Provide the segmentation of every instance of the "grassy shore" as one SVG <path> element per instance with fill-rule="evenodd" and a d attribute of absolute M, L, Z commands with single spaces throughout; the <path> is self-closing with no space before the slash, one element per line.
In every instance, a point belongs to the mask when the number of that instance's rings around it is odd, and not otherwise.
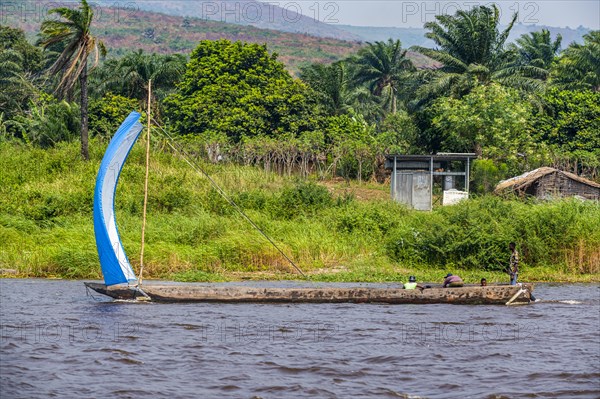
<path fill-rule="evenodd" d="M 359 185 L 340 181 L 319 182 L 301 181 L 249 167 L 221 164 L 205 166 L 213 177 L 252 218 L 313 281 L 405 282 L 409 275 L 416 275 L 419 281 L 440 281 L 447 272 L 459 274 L 470 284 L 485 276 L 489 282 L 508 280 L 502 271 L 508 260 L 507 242 L 516 240 L 522 257 L 521 281 L 600 282 L 600 207 L 598 203 L 569 200 L 539 203 L 500 199 L 490 196 L 473 199 L 456 206 L 439 208 L 427 213 L 409 210 L 388 200 L 388 186 L 371 183 Z M 0 269 L 16 269 L 18 277 L 101 278 L 93 233 L 92 206 L 95 177 L 106 143 L 91 141 L 91 162 L 80 161 L 77 143 L 63 144 L 48 151 L 12 143 L 0 143 Z M 150 193 L 144 273 L 146 277 L 183 281 L 223 281 L 247 279 L 296 279 L 301 278 L 276 250 L 212 189 L 208 181 L 191 170 L 182 160 L 162 150 L 161 143 L 154 143 L 151 166 Z M 116 209 L 121 238 L 135 270 L 139 265 L 144 166 L 143 146 L 137 145 L 122 173 L 117 193 Z"/>

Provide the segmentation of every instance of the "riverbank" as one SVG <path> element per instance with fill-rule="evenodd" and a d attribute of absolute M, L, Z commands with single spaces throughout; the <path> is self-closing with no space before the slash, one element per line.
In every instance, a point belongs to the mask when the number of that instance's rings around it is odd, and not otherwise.
<path fill-rule="evenodd" d="M 439 281 L 448 272 L 462 275 L 468 283 L 477 283 L 484 276 L 491 282 L 506 282 L 508 276 L 501 272 L 508 260 L 507 242 L 516 241 L 521 255 L 521 281 L 594 282 L 600 281 L 600 204 L 575 200 L 544 202 L 509 200 L 488 196 L 473 199 L 455 206 L 435 208 L 433 212 L 412 211 L 387 199 L 389 186 L 372 183 L 303 180 L 266 172 L 257 168 L 220 164 L 205 166 L 212 176 L 244 210 L 313 281 L 403 282 L 412 274 L 420 281 Z M 0 143 L 0 268 L 17 270 L 14 276 L 80 279 L 100 279 L 100 271 L 94 238 L 92 215 L 93 189 L 98 166 L 106 144 L 92 140 L 91 162 L 80 161 L 77 143 L 64 143 L 53 149 L 44 150 L 8 143 Z M 222 199 L 204 178 L 191 172 L 185 163 L 169 153 L 156 151 L 152 156 L 144 277 L 182 281 L 232 281 L 246 279 L 292 279 L 300 277 L 286 259 Z M 135 271 L 139 268 L 144 167 L 144 151 L 136 145 L 122 174 L 117 192 L 116 211 L 121 238 Z"/>
<path fill-rule="evenodd" d="M 157 276 L 145 276 L 144 281 L 211 282 L 262 281 L 287 281 L 340 282 L 349 283 L 356 282 L 385 283 L 406 282 L 409 276 L 416 276 L 419 282 L 441 282 L 448 271 L 461 276 L 466 284 L 478 284 L 482 278 L 486 278 L 489 284 L 500 283 L 509 283 L 508 275 L 503 273 L 478 270 L 427 269 L 395 268 L 360 268 L 356 270 L 348 270 L 344 268 L 326 269 L 307 273 L 306 277 L 292 273 L 252 272 L 239 272 L 211 273 L 188 271 Z M 550 267 L 545 267 L 522 271 L 518 281 L 537 283 L 600 283 L 600 274 L 572 274 L 567 271 L 557 270 Z M 38 276 L 25 274 L 16 269 L 0 269 L 0 278 L 29 278 L 68 279 L 68 277 L 57 275 Z M 89 276 L 87 280 L 103 280 L 99 271 Z"/>

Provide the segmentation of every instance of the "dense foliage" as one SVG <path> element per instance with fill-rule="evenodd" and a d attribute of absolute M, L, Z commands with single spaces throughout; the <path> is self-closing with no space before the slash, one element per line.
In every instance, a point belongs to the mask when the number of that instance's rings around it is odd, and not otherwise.
<path fill-rule="evenodd" d="M 418 91 L 418 99 L 426 101 L 441 95 L 448 95 L 459 97 L 471 91 L 474 87 L 495 82 L 502 85 L 528 91 L 537 91 L 542 86 L 539 78 L 546 76 L 540 71 L 540 67 L 530 62 L 519 62 L 518 53 L 505 44 L 517 17 L 516 13 L 509 24 L 503 31 L 499 31 L 500 12 L 494 4 L 492 7 L 479 6 L 467 11 L 458 11 L 454 16 L 446 15 L 436 16 L 436 22 L 427 22 L 424 27 L 431 31 L 425 35 L 436 43 L 437 48 L 432 49 L 415 46 L 416 50 L 440 62 L 442 67 L 433 71 L 427 71 L 421 74 L 422 85 Z"/>
<path fill-rule="evenodd" d="M 172 133 L 183 138 L 190 151 L 214 161 L 223 159 L 283 173 L 332 177 L 385 180 L 384 155 L 390 153 L 476 152 L 482 160 L 488 159 L 497 164 L 497 172 L 488 174 L 485 182 L 474 181 L 475 186 L 492 188 L 494 181 L 543 165 L 555 166 L 598 179 L 598 31 L 587 34 L 583 44 L 571 44 L 561 53 L 561 37 L 552 38 L 547 29 L 522 36 L 513 43 L 506 43 L 513 23 L 500 31 L 498 8 L 481 6 L 451 15 L 442 15 L 425 25 L 437 49 L 413 48 L 439 63 L 435 68 L 416 69 L 399 40 L 368 43 L 352 57 L 332 64 L 314 64 L 303 67 L 298 80 L 290 75 L 275 54 L 269 54 L 266 46 L 225 40 L 203 40 L 189 56 L 149 54 L 137 50 L 105 61 L 91 73 L 91 135 L 109 135 L 127 110 L 145 108 L 149 79 L 153 82 L 153 115 Z M 88 105 L 68 108 L 43 93 L 64 93 L 69 104 L 80 87 L 75 77 L 98 42 L 88 40 L 79 58 L 73 58 L 75 50 L 88 35 L 92 17 L 84 1 L 79 9 L 56 9 L 63 19 L 42 25 L 42 39 L 47 51 L 28 43 L 21 31 L 2 26 L 3 45 L 0 49 L 0 79 L 6 88 L 0 96 L 0 133 L 4 137 L 15 137 L 46 146 L 80 134 L 84 141 L 83 125 L 67 134 L 43 132 L 49 118 L 66 117 L 61 126 L 71 126 L 71 114 L 78 112 L 83 121 Z M 77 16 L 77 23 L 67 30 L 64 24 Z M 42 75 L 44 65 L 58 77 Z"/>
<path fill-rule="evenodd" d="M 101 98 L 92 100 L 90 104 L 90 118 L 89 122 L 90 128 L 96 135 L 110 139 L 121 123 L 129 114 L 132 110 L 138 108 L 138 101 L 116 94 L 108 92 Z"/>
<path fill-rule="evenodd" d="M 562 151 L 568 152 L 581 151 L 594 152 L 600 155 L 600 91 L 573 91 L 550 89 L 544 97 L 545 112 L 540 112 L 535 125 L 535 129 L 541 140 L 556 147 Z"/>
<path fill-rule="evenodd" d="M 480 157 L 490 158 L 500 160 L 515 158 L 518 153 L 529 153 L 533 148 L 529 127 L 529 121 L 531 117 L 531 108 L 529 104 L 520 100 L 519 94 L 514 91 L 495 84 L 478 87 L 460 99 L 443 97 L 437 100 L 432 106 L 433 114 L 432 124 L 443 139 L 443 148 L 460 152 L 474 152 Z"/>
<path fill-rule="evenodd" d="M 573 43 L 566 49 L 559 59 L 554 72 L 554 82 L 558 87 L 569 90 L 591 90 L 596 92 L 600 91 L 600 31 L 592 31 L 584 36 L 584 44 Z"/>
<path fill-rule="evenodd" d="M 318 108 L 303 84 L 293 79 L 274 55 L 269 55 L 265 46 L 220 40 L 218 41 L 202 41 L 192 53 L 185 73 L 177 86 L 178 90 L 164 101 L 166 115 L 173 129 L 182 135 L 199 134 L 222 139 L 229 139 L 236 143 L 247 137 L 251 138 L 256 136 L 275 137 L 286 135 L 294 137 L 315 129 L 317 121 L 313 115 Z"/>
<path fill-rule="evenodd" d="M 367 43 L 351 57 L 334 63 L 305 65 L 296 79 L 264 45 L 218 40 L 201 40 L 191 54 L 165 55 L 126 51 L 93 67 L 104 48 L 92 33 L 93 13 L 85 0 L 77 8 L 59 7 L 50 11 L 58 17 L 40 26 L 40 43 L 30 44 L 21 30 L 0 26 L 0 225 L 1 263 L 15 264 L 29 274 L 91 276 L 94 270 L 63 270 L 64 265 L 96 263 L 88 220 L 95 170 L 104 147 L 124 117 L 133 109 L 143 110 L 148 100 L 148 80 L 152 80 L 153 94 L 150 99 L 154 118 L 184 151 L 222 177 L 238 202 L 286 240 L 291 251 L 306 265 L 327 265 L 343 262 L 357 268 L 368 254 L 389 269 L 396 263 L 494 269 L 505 254 L 504 243 L 518 236 L 530 266 L 560 264 L 573 271 L 597 272 L 600 246 L 597 205 L 566 201 L 553 204 L 522 203 L 486 197 L 499 180 L 542 166 L 554 166 L 595 179 L 600 179 L 600 31 L 588 33 L 583 44 L 571 44 L 561 52 L 561 39 L 544 30 L 507 42 L 514 21 L 501 31 L 497 7 L 478 7 L 439 17 L 425 25 L 437 49 L 412 48 L 434 60 L 426 70 L 415 67 L 399 40 Z M 198 265 L 198 273 L 215 273 L 247 263 L 253 267 L 281 267 L 280 256 L 253 239 L 239 224 L 228 204 L 202 180 L 191 177 L 170 153 L 157 151 L 160 173 L 151 174 L 160 189 L 150 194 L 150 207 L 156 211 L 155 276 L 176 272 L 178 263 Z M 442 152 L 475 152 L 472 189 L 484 198 L 425 214 L 410 212 L 396 204 L 356 201 L 352 196 L 332 195 L 328 189 L 307 180 L 336 179 L 386 182 L 385 154 L 418 154 Z M 124 216 L 125 232 L 137 229 L 141 198 L 127 184 L 120 188 L 118 208 Z M 123 176 L 138 184 L 142 174 L 142 156 L 136 148 L 132 153 L 132 166 Z M 28 251 L 45 240 L 48 250 L 33 260 L 23 258 L 19 245 Z M 88 158 L 88 115 L 91 163 L 80 162 L 74 150 L 80 138 L 82 158 Z M 60 236 L 87 244 L 65 250 Z M 168 148 L 165 137 L 153 139 L 156 148 Z M 160 253 L 173 253 L 176 259 L 165 259 Z M 130 235 L 126 244 L 136 246 Z M 233 178 L 223 170 L 235 171 Z"/>
<path fill-rule="evenodd" d="M 307 272 L 319 279 L 378 281 L 401 281 L 411 274 L 438 282 L 448 271 L 458 272 L 472 284 L 485 275 L 489 281 L 507 281 L 501 272 L 508 260 L 507 242 L 516 240 L 522 256 L 522 279 L 547 279 L 597 278 L 600 265 L 600 207 L 598 203 L 573 200 L 535 203 L 485 196 L 458 206 L 437 208 L 432 212 L 413 211 L 387 200 L 365 200 L 342 189 L 346 184 L 328 187 L 248 167 L 209 165 L 209 172 L 244 210 Z M 50 149 L 6 143 L 0 145 L 0 267 L 16 268 L 26 276 L 60 276 L 74 278 L 99 278 L 91 215 L 94 180 L 106 143 L 92 138 L 89 162 L 79 162 L 78 142 L 60 143 Z M 144 275 L 159 278 L 194 280 L 238 278 L 245 273 L 262 272 L 261 276 L 293 278 L 293 271 L 286 261 L 219 196 L 202 176 L 191 172 L 184 161 L 163 151 L 156 144 L 152 151 L 152 169 L 160 172 L 150 174 L 150 191 Z M 135 268 L 139 265 L 139 253 L 145 156 L 143 146 L 135 146 L 121 177 L 116 203 L 121 238 Z M 377 186 L 372 190 L 387 198 L 387 186 Z"/>

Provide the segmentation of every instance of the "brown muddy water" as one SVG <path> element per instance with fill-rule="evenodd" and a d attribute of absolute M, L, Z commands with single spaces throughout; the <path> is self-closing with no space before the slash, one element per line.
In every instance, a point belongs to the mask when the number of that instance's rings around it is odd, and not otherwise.
<path fill-rule="evenodd" d="M 2 279 L 0 283 L 0 398 L 281 398 L 405 397 L 410 398 L 600 398 L 600 285 L 537 285 L 535 294 L 542 301 L 528 306 L 401 305 L 353 304 L 156 304 L 117 302 L 97 296 L 88 296 L 81 281 Z"/>

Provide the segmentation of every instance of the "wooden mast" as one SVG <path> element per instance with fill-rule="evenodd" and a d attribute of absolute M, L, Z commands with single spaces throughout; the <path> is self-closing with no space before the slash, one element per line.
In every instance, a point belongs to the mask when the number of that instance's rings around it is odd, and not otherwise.
<path fill-rule="evenodd" d="M 147 126 L 146 149 L 146 165 L 144 189 L 143 217 L 142 230 L 141 244 L 140 265 L 140 270 L 138 282 L 138 286 L 142 286 L 144 263 L 145 230 L 146 224 L 146 219 L 148 196 L 149 163 L 150 147 L 151 112 L 151 78 L 148 82 L 148 92 L 147 115 Z"/>

